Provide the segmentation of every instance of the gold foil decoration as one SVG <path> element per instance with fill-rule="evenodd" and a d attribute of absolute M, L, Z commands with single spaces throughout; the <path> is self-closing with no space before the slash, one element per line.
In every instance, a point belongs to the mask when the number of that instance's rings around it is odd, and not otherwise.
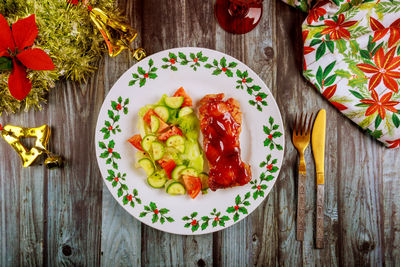
<path fill-rule="evenodd" d="M 45 154 L 49 155 L 49 158 L 54 157 L 60 157 L 58 156 L 52 156 L 50 152 L 46 149 L 48 144 L 51 131 L 48 125 L 44 125 L 40 127 L 34 128 L 27 128 L 15 126 L 5 125 L 0 135 L 11 145 L 21 158 L 24 167 L 29 167 L 40 155 Z M 21 143 L 20 138 L 26 138 L 29 137 L 37 137 L 34 146 L 29 150 Z"/>
<path fill-rule="evenodd" d="M 146 56 L 145 50 L 142 48 L 133 49 L 130 47 L 132 42 L 137 36 L 137 31 L 113 14 L 109 14 L 98 8 L 92 8 L 90 11 L 90 17 L 104 38 L 108 48 L 108 52 L 111 57 L 117 56 L 122 50 L 127 49 L 131 51 L 133 56 L 136 60 L 140 60 Z"/>

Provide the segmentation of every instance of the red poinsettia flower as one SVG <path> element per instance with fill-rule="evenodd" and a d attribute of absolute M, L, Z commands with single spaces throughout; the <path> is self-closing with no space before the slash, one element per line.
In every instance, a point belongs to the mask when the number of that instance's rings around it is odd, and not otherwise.
<path fill-rule="evenodd" d="M 349 107 L 347 107 L 339 102 L 333 101 L 331 99 L 335 93 L 337 88 L 337 86 L 336 84 L 329 87 L 324 90 L 323 95 L 326 99 L 330 101 L 330 103 L 334 105 L 335 107 L 341 111 L 344 110 L 345 110 Z"/>
<path fill-rule="evenodd" d="M 324 29 L 321 33 L 322 35 L 329 34 L 330 34 L 330 39 L 333 40 L 345 38 L 346 39 L 350 38 L 350 34 L 348 30 L 344 28 L 346 28 L 350 27 L 356 23 L 358 22 L 356 21 L 350 21 L 344 22 L 346 17 L 342 14 L 340 14 L 336 22 L 332 20 L 328 20 L 324 21 L 325 25 L 329 27 Z"/>
<path fill-rule="evenodd" d="M 394 101 L 390 101 L 391 98 L 393 93 L 391 92 L 384 94 L 379 100 L 379 97 L 375 90 L 372 90 L 372 99 L 366 99 L 360 100 L 360 102 L 365 104 L 370 105 L 366 111 L 365 116 L 369 116 L 373 114 L 377 111 L 378 111 L 379 116 L 383 119 L 385 118 L 386 110 L 396 113 L 398 112 L 396 108 L 393 107 L 395 106 L 400 103 L 400 102 Z"/>
<path fill-rule="evenodd" d="M 330 1 L 324 0 L 323 1 L 319 1 L 311 10 L 310 8 L 307 18 L 307 23 L 310 24 L 314 21 L 317 22 L 320 16 L 326 15 L 327 11 L 321 7 Z"/>
<path fill-rule="evenodd" d="M 308 46 L 304 46 L 303 55 L 306 55 L 310 53 L 316 49 L 313 48 Z M 302 32 L 303 38 L 303 43 L 304 43 L 308 35 L 309 31 L 307 30 L 306 30 Z M 303 66 L 305 72 L 307 69 L 305 58 L 303 56 Z"/>
<path fill-rule="evenodd" d="M 55 67 L 51 59 L 43 50 L 36 48 L 29 48 L 33 45 L 38 33 L 37 27 L 34 14 L 24 19 L 19 20 L 13 24 L 11 29 L 4 17 L 0 13 L 0 57 L 4 56 L 12 59 L 13 63 L 13 68 L 8 80 L 8 85 L 11 95 L 18 100 L 23 100 L 31 90 L 32 86 L 31 82 L 27 77 L 26 69 L 41 70 L 53 70 Z"/>
<path fill-rule="evenodd" d="M 400 56 L 394 58 L 395 52 L 395 47 L 388 51 L 386 55 L 385 55 L 382 47 L 379 48 L 374 57 L 375 65 L 365 63 L 357 64 L 357 66 L 362 72 L 374 74 L 370 79 L 369 84 L 369 90 L 372 90 L 378 86 L 382 80 L 387 88 L 397 93 L 398 91 L 398 85 L 395 79 L 400 79 L 400 72 L 393 70 L 400 66 Z"/>
<path fill-rule="evenodd" d="M 393 141 L 386 140 L 387 143 L 391 145 L 387 148 L 395 148 L 400 146 L 400 139 L 396 139 L 398 140 L 391 140 Z"/>
<path fill-rule="evenodd" d="M 400 19 L 398 19 L 391 24 L 388 28 L 384 27 L 380 22 L 372 17 L 370 17 L 370 24 L 373 31 L 375 31 L 374 36 L 372 42 L 375 42 L 379 40 L 385 36 L 390 29 L 390 34 L 388 42 L 388 47 L 390 47 L 394 45 L 399 39 L 400 41 Z"/>

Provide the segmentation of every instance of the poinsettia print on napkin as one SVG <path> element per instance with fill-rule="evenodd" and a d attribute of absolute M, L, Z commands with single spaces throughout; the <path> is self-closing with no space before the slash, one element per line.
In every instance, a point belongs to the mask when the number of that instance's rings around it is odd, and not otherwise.
<path fill-rule="evenodd" d="M 310 10 L 307 18 L 302 25 L 304 45 L 304 67 L 303 74 L 320 92 L 327 99 L 338 109 L 373 136 L 390 148 L 400 147 L 400 1 L 381 0 L 375 1 L 332 1 L 322 0 L 313 6 Z M 311 2 L 302 0 L 294 2 L 300 9 Z"/>

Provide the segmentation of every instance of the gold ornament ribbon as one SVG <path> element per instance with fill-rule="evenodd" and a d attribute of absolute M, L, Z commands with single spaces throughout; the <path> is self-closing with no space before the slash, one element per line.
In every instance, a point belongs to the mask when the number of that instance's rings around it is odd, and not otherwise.
<path fill-rule="evenodd" d="M 52 155 L 47 149 L 48 144 L 51 131 L 48 125 L 44 125 L 40 127 L 34 128 L 27 128 L 15 126 L 7 125 L 3 128 L 0 123 L 1 136 L 11 145 L 21 158 L 23 166 L 28 167 L 41 155 L 45 153 L 49 156 L 46 160 L 45 163 L 48 168 L 61 167 L 62 165 L 62 158 L 57 155 Z M 36 137 L 35 145 L 29 150 L 22 144 L 20 139 L 28 137 Z"/>
<path fill-rule="evenodd" d="M 90 17 L 104 38 L 108 48 L 108 52 L 111 57 L 117 56 L 122 50 L 127 49 L 131 51 L 133 56 L 136 60 L 140 60 L 146 56 L 145 50 L 142 48 L 133 49 L 130 47 L 132 42 L 136 38 L 138 33 L 129 25 L 114 15 L 106 12 L 98 8 L 90 8 Z"/>

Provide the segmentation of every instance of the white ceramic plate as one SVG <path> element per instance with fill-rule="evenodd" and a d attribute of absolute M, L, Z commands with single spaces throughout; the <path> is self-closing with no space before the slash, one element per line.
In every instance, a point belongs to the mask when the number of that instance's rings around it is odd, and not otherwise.
<path fill-rule="evenodd" d="M 145 224 L 165 232 L 186 235 L 211 233 L 233 225 L 251 213 L 267 196 L 276 180 L 282 163 L 284 147 L 284 130 L 279 109 L 270 91 L 261 79 L 248 67 L 236 59 L 217 51 L 201 48 L 191 48 L 187 47 L 162 51 L 144 59 L 125 72 L 112 88 L 105 100 L 98 116 L 95 141 L 98 163 L 105 183 L 113 196 L 127 212 Z M 201 194 L 194 200 L 187 195 L 181 196 L 170 196 L 163 190 L 151 188 L 147 183 L 143 169 L 136 169 L 133 164 L 136 151 L 126 140 L 138 132 L 136 128 L 139 107 L 157 102 L 163 94 L 171 95 L 182 85 L 196 104 L 204 95 L 212 93 L 225 93 L 226 97 L 232 97 L 240 101 L 243 121 L 240 139 L 243 160 L 251 165 L 252 179 L 248 185 L 213 192 L 209 190 L 208 194 Z"/>

